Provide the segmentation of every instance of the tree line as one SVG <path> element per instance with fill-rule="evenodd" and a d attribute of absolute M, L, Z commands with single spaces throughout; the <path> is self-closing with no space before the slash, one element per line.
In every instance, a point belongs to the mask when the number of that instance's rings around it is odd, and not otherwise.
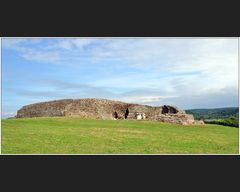
<path fill-rule="evenodd" d="M 207 109 L 196 109 L 186 110 L 186 113 L 191 114 L 193 115 L 196 120 L 202 120 L 206 123 L 212 124 L 227 125 L 225 126 L 239 127 L 239 108 L 237 107 L 228 107 L 230 108 L 225 108 Z"/>

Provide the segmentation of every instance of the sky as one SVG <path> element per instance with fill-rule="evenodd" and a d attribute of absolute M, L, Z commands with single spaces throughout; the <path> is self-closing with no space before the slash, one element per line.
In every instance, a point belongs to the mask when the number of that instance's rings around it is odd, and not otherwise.
<path fill-rule="evenodd" d="M 183 109 L 234 107 L 238 106 L 238 38 L 233 38 L 2 38 L 2 118 L 16 115 L 17 110 L 24 106 L 32 103 L 69 98 L 75 99 L 82 98 L 103 98 L 132 103 L 145 104 L 155 106 L 166 105 L 174 105 Z"/>

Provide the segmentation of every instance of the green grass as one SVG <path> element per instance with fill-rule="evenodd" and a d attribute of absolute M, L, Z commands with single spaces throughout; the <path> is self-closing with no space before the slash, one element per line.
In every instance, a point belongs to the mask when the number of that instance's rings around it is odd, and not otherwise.
<path fill-rule="evenodd" d="M 37 118 L 15 119 L 8 119 L 2 120 L 2 153 L 5 154 L 220 154 L 238 154 L 238 129 L 236 128 L 212 124 L 184 126 L 157 122 L 126 120 L 91 120 L 75 118 L 53 117 L 48 118 Z"/>

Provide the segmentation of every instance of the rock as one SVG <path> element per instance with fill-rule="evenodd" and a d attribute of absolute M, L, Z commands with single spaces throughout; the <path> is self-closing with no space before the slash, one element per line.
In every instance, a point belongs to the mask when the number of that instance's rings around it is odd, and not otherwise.
<path fill-rule="evenodd" d="M 203 120 L 195 120 L 194 124 L 200 125 L 205 124 Z"/>
<path fill-rule="evenodd" d="M 16 118 L 35 117 L 45 117 L 58 116 L 75 117 L 95 119 L 142 119 L 173 123 L 185 125 L 194 124 L 194 120 L 193 116 L 185 113 L 185 111 L 181 110 L 174 106 L 164 105 L 165 106 L 154 107 L 146 105 L 124 103 L 124 102 L 110 100 L 104 99 L 75 99 L 77 100 L 69 99 L 63 100 L 56 100 L 47 102 L 43 102 L 24 106 L 19 110 L 18 109 Z"/>
<path fill-rule="evenodd" d="M 146 117 L 144 113 L 140 113 L 139 112 L 135 113 L 135 116 L 137 120 L 145 119 Z"/>

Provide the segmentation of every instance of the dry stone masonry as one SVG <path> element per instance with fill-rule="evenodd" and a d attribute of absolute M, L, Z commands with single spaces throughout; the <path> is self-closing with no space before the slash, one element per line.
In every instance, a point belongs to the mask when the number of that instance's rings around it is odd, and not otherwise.
<path fill-rule="evenodd" d="M 133 119 L 141 120 L 142 119 L 148 120 L 165 122 L 172 123 L 187 125 L 195 123 L 193 116 L 185 113 L 186 112 L 177 108 L 177 107 L 166 105 L 158 107 L 136 104 L 131 104 L 118 101 L 109 100 L 105 99 L 75 99 L 77 100 L 69 99 L 63 100 L 57 100 L 27 105 L 23 107 L 19 110 L 17 112 L 16 118 L 42 117 L 60 116 L 86 118 L 95 119 Z"/>

